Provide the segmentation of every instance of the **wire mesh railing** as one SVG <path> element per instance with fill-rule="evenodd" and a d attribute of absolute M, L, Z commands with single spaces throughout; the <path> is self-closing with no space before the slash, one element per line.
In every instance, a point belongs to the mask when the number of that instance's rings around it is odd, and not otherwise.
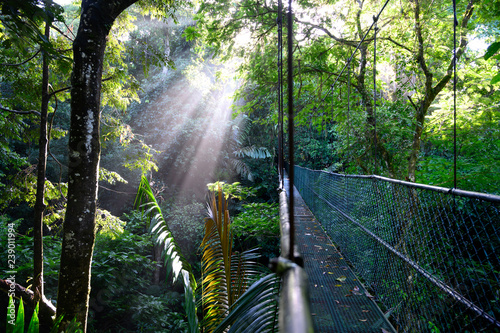
<path fill-rule="evenodd" d="M 500 332 L 500 197 L 496 196 L 429 186 L 394 180 L 377 176 L 349 176 L 295 167 L 295 184 L 308 206 L 357 273 L 385 309 L 387 315 L 399 332 Z"/>

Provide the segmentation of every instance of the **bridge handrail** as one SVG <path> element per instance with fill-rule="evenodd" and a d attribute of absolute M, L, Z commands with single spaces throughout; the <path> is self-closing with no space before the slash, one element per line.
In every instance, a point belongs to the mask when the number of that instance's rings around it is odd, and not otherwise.
<path fill-rule="evenodd" d="M 386 177 L 375 175 L 355 175 L 335 173 L 330 171 L 308 169 L 310 168 L 295 166 L 312 172 L 320 172 L 330 174 L 337 176 L 348 178 L 354 178 L 375 179 L 397 184 L 413 188 L 428 190 L 443 193 L 455 195 L 457 196 L 483 200 L 490 202 L 496 203 L 500 203 L 500 195 L 489 194 L 471 191 L 462 190 L 458 189 L 441 187 L 437 186 L 411 182 L 407 181 L 398 180 Z"/>
<path fill-rule="evenodd" d="M 308 290 L 308 283 L 307 276 L 304 270 L 300 265 L 303 264 L 301 257 L 295 245 L 293 251 L 295 263 L 285 258 L 290 258 L 290 231 L 288 205 L 286 191 L 283 189 L 280 193 L 280 220 L 281 242 L 281 256 L 274 263 L 278 271 L 282 273 L 282 287 L 280 296 L 279 315 L 279 332 L 284 333 L 310 333 L 314 332 L 312 317 L 310 309 L 310 304 Z"/>

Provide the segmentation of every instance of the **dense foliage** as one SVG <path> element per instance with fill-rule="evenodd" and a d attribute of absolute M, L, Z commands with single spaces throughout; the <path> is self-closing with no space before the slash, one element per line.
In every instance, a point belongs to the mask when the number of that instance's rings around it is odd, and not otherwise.
<path fill-rule="evenodd" d="M 419 1 L 402 4 L 390 2 L 378 19 L 376 67 L 376 103 L 374 103 L 374 33 L 373 28 L 363 43 L 359 42 L 369 29 L 382 6 L 379 2 L 354 1 L 316 2 L 298 1 L 294 6 L 294 31 L 296 44 L 293 56 L 295 118 L 297 125 L 296 164 L 350 173 L 378 173 L 396 178 L 449 187 L 453 186 L 453 123 L 453 79 L 452 66 L 453 45 L 452 4 L 444 1 Z M 457 8 L 457 129 L 458 187 L 462 189 L 498 193 L 498 181 L 498 83 L 496 77 L 498 69 L 497 43 L 492 43 L 485 57 L 487 45 L 498 38 L 498 19 L 491 16 L 499 8 L 491 2 L 461 2 Z M 277 4 L 262 4 L 257 1 L 247 0 L 238 2 L 223 1 L 203 4 L 196 17 L 200 43 L 210 43 L 218 53 L 243 57 L 240 74 L 245 83 L 238 91 L 237 96 L 245 101 L 237 108 L 240 112 L 249 113 L 261 123 L 275 124 L 277 120 L 277 47 L 276 42 L 278 29 L 275 23 Z M 245 43 L 237 42 L 248 35 L 254 38 Z"/>

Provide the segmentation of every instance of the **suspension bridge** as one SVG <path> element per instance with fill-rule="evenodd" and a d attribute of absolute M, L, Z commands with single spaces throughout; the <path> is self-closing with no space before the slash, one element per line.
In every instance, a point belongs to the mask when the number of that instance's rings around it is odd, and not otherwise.
<path fill-rule="evenodd" d="M 280 299 L 280 332 L 292 333 L 307 332 L 500 332 L 500 213 L 500 196 L 459 190 L 456 186 L 456 151 L 454 166 L 454 188 L 450 189 L 397 180 L 374 175 L 347 175 L 307 169 L 294 165 L 294 145 L 292 56 L 292 6 L 290 0 L 287 20 L 288 28 L 288 165 L 285 173 L 284 116 L 283 107 L 282 4 L 280 0 L 278 7 L 279 126 L 281 131 L 278 140 L 279 159 L 281 220 L 281 260 L 287 263 Z M 361 43 L 376 23 L 388 1 L 386 1 Z M 357 48 L 342 71 L 348 68 Z"/>
<path fill-rule="evenodd" d="M 499 288 L 500 284 L 500 197 L 496 196 L 399 181 L 378 176 L 364 176 L 344 175 L 306 169 L 296 166 L 294 218 L 295 228 L 295 254 L 290 257 L 302 264 L 308 280 L 309 305 L 309 316 L 315 332 L 500 332 Z M 289 194 L 293 190 L 286 178 L 283 192 Z M 282 222 L 288 220 L 282 215 Z"/>

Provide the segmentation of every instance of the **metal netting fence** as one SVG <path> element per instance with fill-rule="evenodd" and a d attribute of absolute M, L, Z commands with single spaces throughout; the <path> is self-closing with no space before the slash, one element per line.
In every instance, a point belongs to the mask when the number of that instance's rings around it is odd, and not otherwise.
<path fill-rule="evenodd" d="M 399 181 L 377 176 L 349 176 L 295 167 L 295 185 L 313 213 L 366 285 L 386 308 L 387 314 L 399 332 L 500 332 L 500 197 Z"/>

